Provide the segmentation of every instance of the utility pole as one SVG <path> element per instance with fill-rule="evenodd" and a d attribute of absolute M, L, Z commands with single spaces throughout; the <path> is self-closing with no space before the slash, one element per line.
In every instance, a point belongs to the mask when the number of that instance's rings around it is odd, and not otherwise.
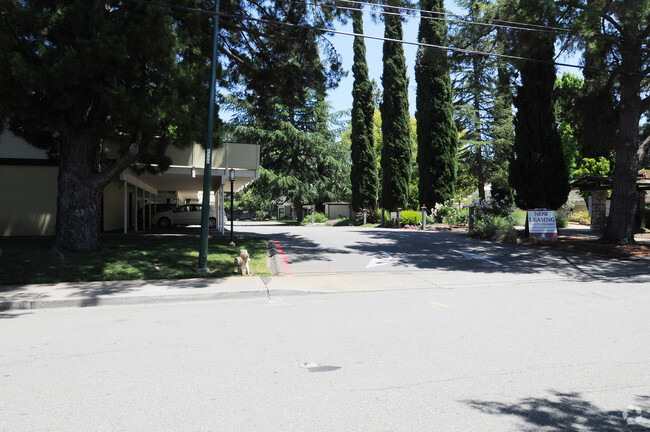
<path fill-rule="evenodd" d="M 211 66 L 211 73 L 209 99 L 208 119 L 205 156 L 206 154 L 205 162 L 203 188 L 203 199 L 201 223 L 201 230 L 198 268 L 195 270 L 199 273 L 208 273 L 207 263 L 210 208 L 211 182 L 213 127 L 213 123 L 216 87 L 217 42 L 219 27 L 219 0 L 217 0 L 215 9 Z"/>

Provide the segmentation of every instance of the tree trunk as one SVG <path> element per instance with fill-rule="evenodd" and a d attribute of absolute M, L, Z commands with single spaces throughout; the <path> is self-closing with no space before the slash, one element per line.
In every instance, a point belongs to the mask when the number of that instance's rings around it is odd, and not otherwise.
<path fill-rule="evenodd" d="M 622 44 L 621 50 L 622 64 L 622 71 L 620 79 L 621 91 L 618 138 L 616 144 L 616 157 L 610 213 L 604 233 L 603 240 L 610 243 L 633 244 L 637 196 L 636 185 L 638 166 L 638 153 L 639 147 L 638 134 L 641 111 L 641 105 L 640 92 L 642 76 L 638 73 L 641 69 L 641 47 L 639 39 L 627 39 Z"/>
<path fill-rule="evenodd" d="M 479 198 L 482 201 L 486 200 L 485 185 L 484 164 L 482 152 L 482 147 L 479 145 L 477 149 L 477 178 Z"/>
<path fill-rule="evenodd" d="M 102 196 L 103 190 L 110 180 L 118 175 L 136 159 L 142 137 L 139 133 L 136 140 L 122 156 L 103 169 L 98 170 L 98 161 L 101 145 L 82 135 L 63 140 L 61 147 L 58 181 L 57 211 L 55 241 L 54 249 L 78 252 L 88 252 L 100 249 L 99 238 L 102 204 Z"/>
<path fill-rule="evenodd" d="M 300 200 L 296 200 L 293 204 L 294 204 L 294 208 L 296 213 L 297 222 L 300 224 L 302 221 L 303 220 L 302 203 Z"/>
<path fill-rule="evenodd" d="M 613 178 L 613 186 L 610 212 L 604 232 L 603 240 L 609 243 L 634 244 L 634 230 L 636 210 L 637 194 L 636 190 L 637 164 L 636 153 L 637 149 L 631 145 L 617 146 L 616 153 L 616 166 Z"/>
<path fill-rule="evenodd" d="M 95 173 L 90 167 L 97 166 L 88 160 L 97 157 L 90 155 L 92 145 L 81 138 L 75 141 L 67 140 L 61 145 L 61 161 L 59 165 L 55 249 L 82 252 L 87 252 L 99 249 L 99 235 L 101 215 L 101 203 L 103 184 L 99 185 Z"/>

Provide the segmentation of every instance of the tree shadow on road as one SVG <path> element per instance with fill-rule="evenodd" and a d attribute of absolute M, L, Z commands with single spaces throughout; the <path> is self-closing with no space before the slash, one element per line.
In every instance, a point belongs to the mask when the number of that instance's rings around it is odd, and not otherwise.
<path fill-rule="evenodd" d="M 515 403 L 509 403 L 490 401 L 469 400 L 463 402 L 476 409 L 486 414 L 502 416 L 513 416 L 524 422 L 523 431 L 566 432 L 584 431 L 623 432 L 637 432 L 650 430 L 650 411 L 648 407 L 648 400 L 646 396 L 638 396 L 636 402 L 618 410 L 610 411 L 604 410 L 583 398 L 580 393 L 574 392 L 567 393 L 552 391 L 550 397 L 535 397 L 525 398 Z"/>
<path fill-rule="evenodd" d="M 250 235 L 265 237 L 280 242 L 291 264 L 312 261 L 323 262 L 332 261 L 332 255 L 353 253 L 368 256 L 369 260 L 373 258 L 384 259 L 386 254 L 390 255 L 393 268 L 402 267 L 414 270 L 440 270 L 482 273 L 495 273 L 531 275 L 543 272 L 550 272 L 569 279 L 582 281 L 635 282 L 633 277 L 648 274 L 647 261 L 637 261 L 606 259 L 561 250 L 543 249 L 522 245 L 503 244 L 473 239 L 463 232 L 431 232 L 379 229 L 355 229 L 355 235 L 360 235 L 362 240 L 347 244 L 343 239 L 340 247 L 324 246 L 309 238 L 308 231 L 295 233 L 279 232 L 271 234 L 241 233 L 245 236 Z"/>
<path fill-rule="evenodd" d="M 550 271 L 570 279 L 592 281 L 603 279 L 614 281 L 625 276 L 635 276 L 648 274 L 647 262 L 605 259 L 573 254 L 569 252 L 556 250 L 541 250 L 529 247 L 495 243 L 473 239 L 464 233 L 424 233 L 417 231 L 369 231 L 367 233 L 368 241 L 350 247 L 358 252 L 377 254 L 383 250 L 388 251 L 397 263 L 422 269 L 491 273 L 530 274 Z"/>

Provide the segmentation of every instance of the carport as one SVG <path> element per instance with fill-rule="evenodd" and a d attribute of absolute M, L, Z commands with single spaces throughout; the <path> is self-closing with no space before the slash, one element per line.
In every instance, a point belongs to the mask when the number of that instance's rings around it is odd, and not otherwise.
<path fill-rule="evenodd" d="M 133 166 L 121 174 L 118 185 L 106 189 L 104 199 L 105 219 L 118 217 L 115 207 L 122 209 L 120 215 L 123 232 L 127 234 L 130 224 L 136 232 L 140 226 L 144 229 L 151 229 L 153 215 L 152 204 L 170 202 L 177 204 L 189 202 L 203 202 L 203 183 L 205 151 L 198 143 L 188 149 L 170 149 L 167 154 L 172 160 L 172 165 L 162 173 L 153 174 L 139 166 Z M 213 151 L 210 204 L 217 207 L 217 227 L 223 234 L 225 230 L 224 204 L 226 191 L 230 192 L 231 186 L 228 173 L 233 170 L 235 177 L 231 188 L 236 192 L 259 177 L 259 144 L 223 143 L 222 146 Z M 121 197 L 119 205 L 116 199 L 121 190 Z"/>

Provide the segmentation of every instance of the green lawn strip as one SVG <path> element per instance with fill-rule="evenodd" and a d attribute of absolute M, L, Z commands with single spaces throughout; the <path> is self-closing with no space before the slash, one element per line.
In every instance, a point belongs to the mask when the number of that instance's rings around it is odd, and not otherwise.
<path fill-rule="evenodd" d="M 222 277 L 231 276 L 235 268 L 233 261 L 240 249 L 248 250 L 251 260 L 250 266 L 252 274 L 260 276 L 270 276 L 266 263 L 267 250 L 266 240 L 253 238 L 237 239 L 234 247 L 229 246 L 229 239 L 210 239 L 208 245 L 208 262 L 209 274 L 200 274 L 195 272 L 198 262 L 199 237 L 190 237 L 119 236 L 112 235 L 101 238 L 102 250 L 92 253 L 79 253 L 65 252 L 61 255 L 51 252 L 53 238 L 0 238 L 0 285 L 70 282 L 191 278 L 202 277 Z"/>

